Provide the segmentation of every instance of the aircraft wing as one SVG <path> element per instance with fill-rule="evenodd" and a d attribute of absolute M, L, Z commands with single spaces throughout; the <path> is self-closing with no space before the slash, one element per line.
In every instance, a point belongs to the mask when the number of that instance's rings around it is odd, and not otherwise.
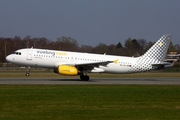
<path fill-rule="evenodd" d="M 83 63 L 78 63 L 74 65 L 80 70 L 82 69 L 85 70 L 90 70 L 92 72 L 104 72 L 104 70 L 99 68 L 99 65 L 105 66 L 110 63 L 113 63 L 115 61 L 100 61 L 102 62 L 97 62 Z"/>
<path fill-rule="evenodd" d="M 81 69 L 88 70 L 93 70 L 94 68 L 98 68 L 99 66 L 100 65 L 105 66 L 110 63 L 117 63 L 118 60 L 113 60 L 115 61 L 104 61 L 92 62 L 78 63 L 72 63 L 74 64 L 70 63 L 68 64 L 67 62 L 66 65 L 71 65 L 76 67 L 80 69 L 83 68 Z"/>
<path fill-rule="evenodd" d="M 86 70 L 92 72 L 104 72 L 104 70 L 98 67 L 100 66 L 98 65 L 105 66 L 110 63 L 114 63 L 117 64 L 118 60 L 117 58 L 116 60 L 112 61 L 114 60 L 110 61 L 112 60 L 105 61 L 101 61 L 93 62 L 92 61 L 79 63 L 73 62 L 74 63 L 70 62 L 67 63 L 66 61 L 66 63 L 58 62 L 54 65 L 57 67 L 60 65 L 65 65 L 74 66 L 80 70 Z"/>

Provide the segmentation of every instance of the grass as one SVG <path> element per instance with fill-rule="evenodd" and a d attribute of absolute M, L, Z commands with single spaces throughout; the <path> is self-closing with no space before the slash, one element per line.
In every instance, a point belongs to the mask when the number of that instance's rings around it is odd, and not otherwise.
<path fill-rule="evenodd" d="M 10 120 L 15 119 L 22 120 L 26 119 L 27 120 L 42 120 L 50 119 L 57 120 L 85 120 L 92 120 L 96 119 L 101 120 L 114 120 L 118 119 L 127 120 L 136 120 L 134 119 L 143 120 L 160 120 L 158 119 L 167 120 L 171 119 L 176 120 L 180 119 L 180 85 L 0 85 L 0 119 L 6 120 Z"/>

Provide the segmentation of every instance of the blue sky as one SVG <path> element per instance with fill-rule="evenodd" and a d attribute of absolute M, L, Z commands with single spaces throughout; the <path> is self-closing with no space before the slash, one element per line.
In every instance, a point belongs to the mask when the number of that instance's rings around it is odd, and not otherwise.
<path fill-rule="evenodd" d="M 45 37 L 51 40 L 55 40 L 60 37 L 64 36 L 71 37 L 77 40 L 80 45 L 90 45 L 95 46 L 100 43 L 111 44 L 116 44 L 121 41 L 122 45 L 127 38 L 144 39 L 155 42 L 158 39 L 164 34 L 172 34 L 173 36 L 172 40 L 174 44 L 180 44 L 180 4 L 180 0 L 0 0 L 0 37 L 10 37 L 19 36 L 23 38 L 29 35 L 32 37 Z"/>

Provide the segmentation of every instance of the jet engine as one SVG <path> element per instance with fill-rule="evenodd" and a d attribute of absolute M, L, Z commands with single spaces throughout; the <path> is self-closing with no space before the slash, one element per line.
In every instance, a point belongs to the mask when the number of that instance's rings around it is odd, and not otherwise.
<path fill-rule="evenodd" d="M 59 65 L 57 69 L 54 69 L 54 72 L 59 74 L 68 75 L 78 75 L 78 69 L 77 68 L 73 66 L 61 65 L 60 66 Z"/>

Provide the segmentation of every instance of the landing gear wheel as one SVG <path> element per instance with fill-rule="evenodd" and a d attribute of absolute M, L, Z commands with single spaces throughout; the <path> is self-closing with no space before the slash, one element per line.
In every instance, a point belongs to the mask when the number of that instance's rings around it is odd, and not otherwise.
<path fill-rule="evenodd" d="M 25 77 L 29 77 L 30 75 L 31 74 L 27 72 L 25 75 L 27 76 Z"/>
<path fill-rule="evenodd" d="M 88 81 L 89 80 L 89 76 L 85 75 L 80 75 L 80 79 L 86 81 Z"/>
<path fill-rule="evenodd" d="M 86 75 L 85 78 L 86 81 L 89 81 L 89 76 Z"/>
<path fill-rule="evenodd" d="M 30 76 L 30 72 L 29 74 L 30 71 L 30 68 L 32 67 L 28 66 L 27 72 L 25 74 L 26 77 L 29 77 Z"/>

